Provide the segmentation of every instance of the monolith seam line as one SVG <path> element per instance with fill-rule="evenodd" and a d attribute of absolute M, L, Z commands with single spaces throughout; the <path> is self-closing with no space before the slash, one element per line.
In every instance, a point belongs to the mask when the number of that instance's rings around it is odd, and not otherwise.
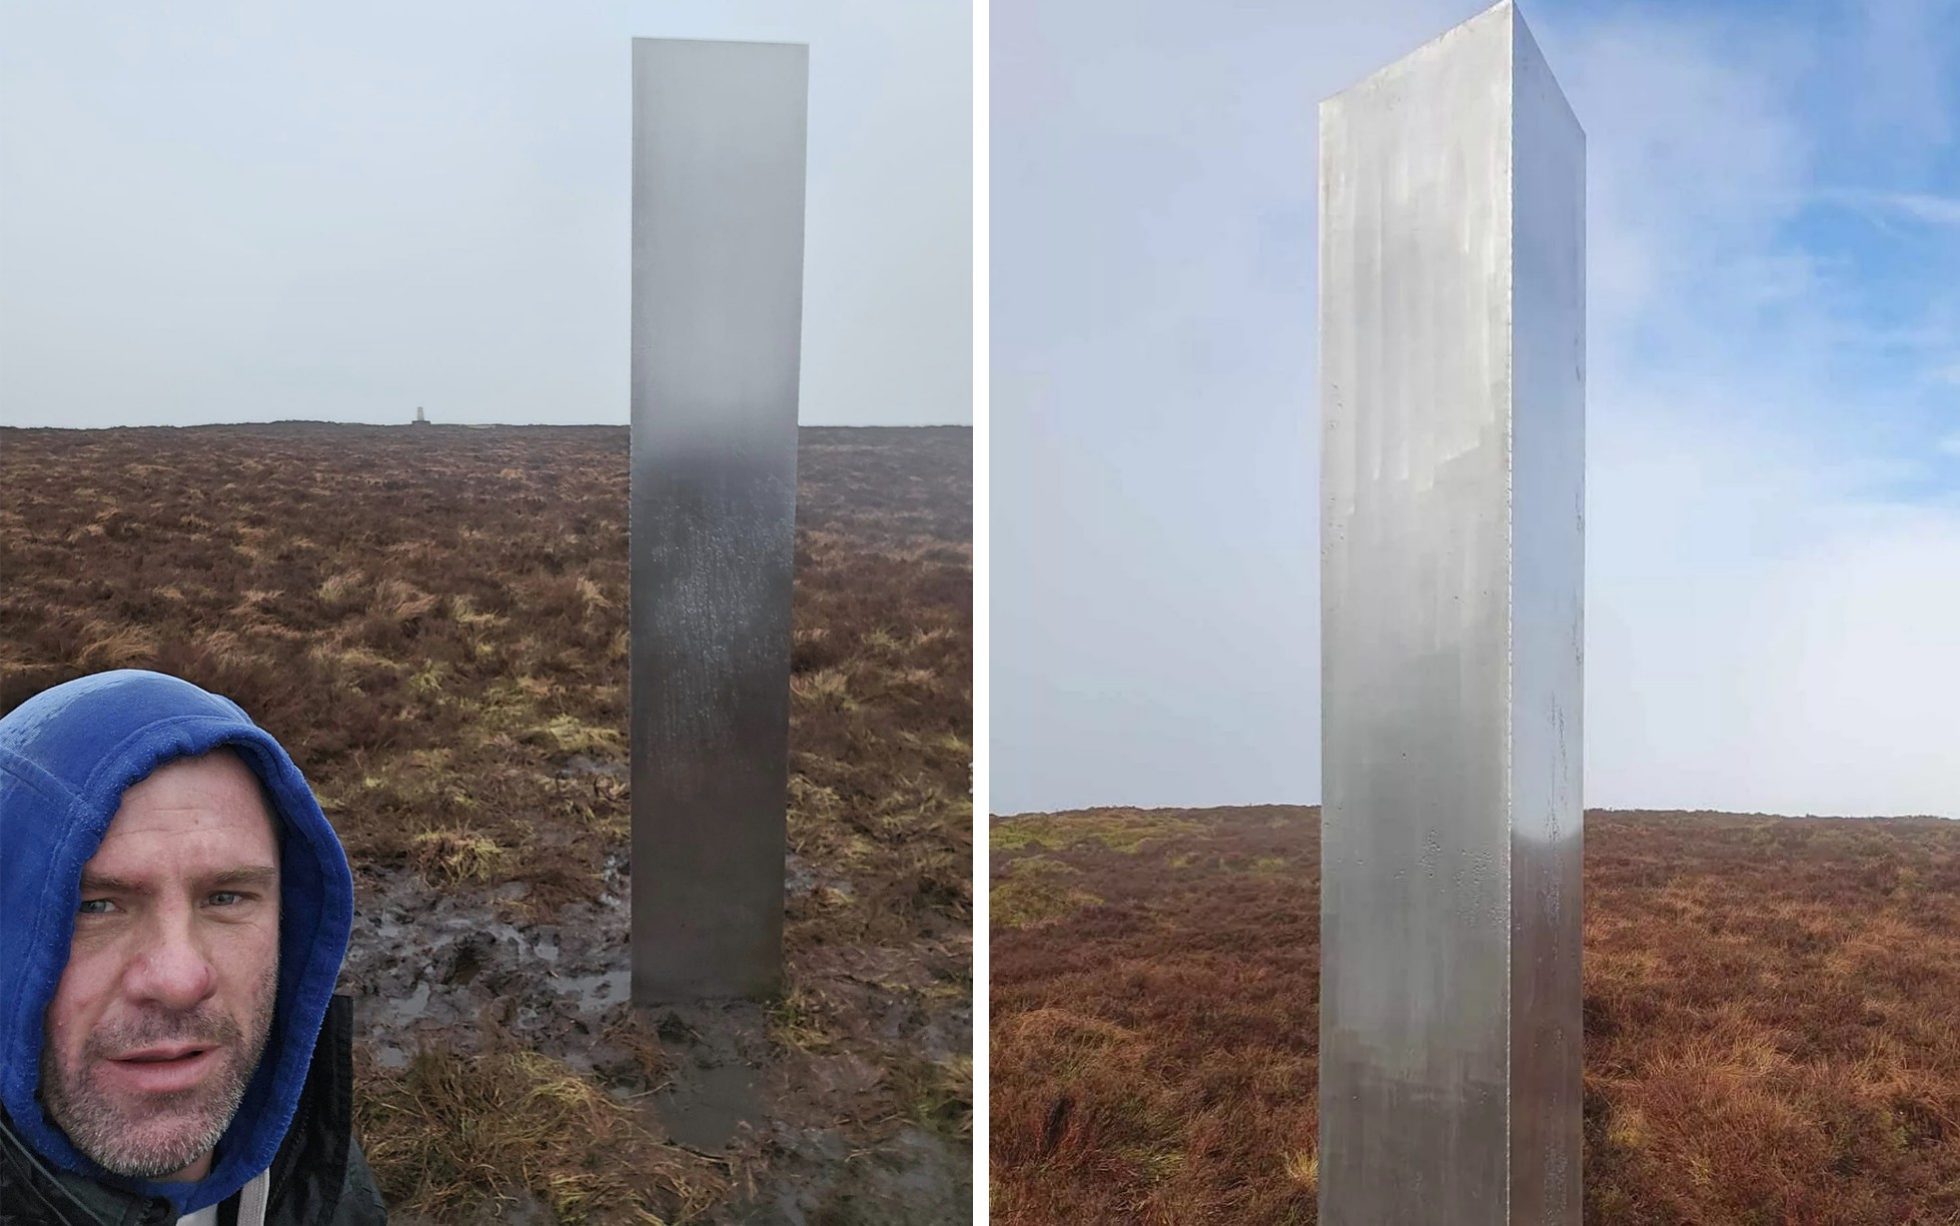
<path fill-rule="evenodd" d="M 1514 4 L 1507 13 L 1506 63 L 1504 81 L 1506 114 L 1499 189 L 1504 196 L 1498 215 L 1505 230 L 1502 301 L 1504 352 L 1504 558 L 1505 644 L 1502 793 L 1505 865 L 1503 875 L 1504 905 L 1504 1144 L 1503 1220 L 1510 1220 L 1515 1195 L 1514 1144 L 1517 1070 L 1515 1064 L 1516 987 L 1514 958 L 1517 927 L 1515 920 L 1515 789 L 1516 557 L 1515 451 L 1517 398 L 1515 373 L 1517 220 L 1515 186 L 1517 43 L 1518 15 Z"/>

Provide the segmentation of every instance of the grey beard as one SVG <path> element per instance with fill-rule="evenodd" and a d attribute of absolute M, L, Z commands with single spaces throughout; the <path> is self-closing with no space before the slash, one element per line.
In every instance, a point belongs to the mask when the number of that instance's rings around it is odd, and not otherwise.
<path fill-rule="evenodd" d="M 191 1015 L 151 1014 L 111 1034 L 93 1033 L 83 1047 L 80 1067 L 71 1077 L 58 1068 L 48 1045 L 44 1042 L 40 1067 L 42 1096 L 48 1115 L 80 1151 L 106 1170 L 124 1178 L 157 1179 L 181 1170 L 215 1148 L 234 1118 L 268 1041 L 276 998 L 277 964 L 261 980 L 249 1044 L 239 1045 L 244 1036 L 228 1018 L 201 1019 Z M 102 1056 L 110 1051 L 165 1042 L 211 1043 L 228 1048 L 232 1058 L 207 1084 L 155 1099 L 157 1116 L 183 1117 L 181 1125 L 158 1137 L 141 1119 L 132 1119 L 92 1078 Z"/>

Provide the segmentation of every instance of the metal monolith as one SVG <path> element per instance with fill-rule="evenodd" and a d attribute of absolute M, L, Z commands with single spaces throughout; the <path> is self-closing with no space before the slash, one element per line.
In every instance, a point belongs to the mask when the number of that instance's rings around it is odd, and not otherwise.
<path fill-rule="evenodd" d="M 1323 813 L 1319 1089 L 1319 1219 L 1330 1226 L 1579 1222 L 1581 1205 L 1581 717 L 1584 356 L 1584 136 L 1529 32 L 1506 0 L 1320 106 L 1323 699 Z"/>
<path fill-rule="evenodd" d="M 787 779 L 788 694 L 804 212 L 807 49 L 799 45 L 634 39 L 631 388 L 631 605 L 632 995 L 641 1002 L 774 993 L 781 980 Z"/>

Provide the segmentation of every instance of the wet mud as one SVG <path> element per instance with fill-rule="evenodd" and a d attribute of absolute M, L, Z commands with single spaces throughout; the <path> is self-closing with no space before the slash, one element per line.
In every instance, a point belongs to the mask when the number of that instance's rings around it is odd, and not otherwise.
<path fill-rule="evenodd" d="M 545 915 L 532 915 L 525 883 L 511 882 L 487 891 L 443 891 L 411 869 L 380 867 L 363 871 L 357 887 L 356 925 L 339 988 L 355 999 L 357 1042 L 380 1069 L 401 1070 L 421 1047 L 477 1052 L 502 1043 L 540 1052 L 603 1084 L 614 1098 L 634 1105 L 648 1130 L 693 1154 L 724 1160 L 741 1192 L 699 1220 L 711 1222 L 896 1224 L 964 1221 L 970 1213 L 971 1185 L 967 1143 L 892 1115 L 888 1073 L 868 1055 L 897 1045 L 927 1060 L 948 1060 L 968 1051 L 972 1008 L 963 1000 L 926 1010 L 890 985 L 925 987 L 933 975 L 910 949 L 841 948 L 809 950 L 790 976 L 850 1002 L 845 1014 L 861 1021 L 853 1041 L 805 1051 L 771 1034 L 771 1005 L 757 1001 L 678 1003 L 640 1008 L 631 1004 L 628 947 L 630 874 L 622 856 L 607 855 L 599 900 L 566 904 Z M 792 857 L 787 871 L 792 896 L 826 887 L 824 873 Z M 501 1221 L 555 1223 L 547 1206 L 526 1197 L 505 1207 Z"/>

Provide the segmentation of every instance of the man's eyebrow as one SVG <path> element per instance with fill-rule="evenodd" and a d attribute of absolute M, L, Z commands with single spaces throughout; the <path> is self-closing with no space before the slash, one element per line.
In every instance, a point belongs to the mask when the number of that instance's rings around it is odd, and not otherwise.
<path fill-rule="evenodd" d="M 275 867 L 254 865 L 228 869 L 199 880 L 198 884 L 205 889 L 228 889 L 240 886 L 256 886 L 267 889 L 278 881 L 278 871 Z M 112 875 L 84 870 L 81 881 L 81 891 L 85 894 L 116 894 L 130 896 L 146 896 L 153 890 L 149 884 Z"/>
<path fill-rule="evenodd" d="M 143 895 L 149 893 L 149 887 L 145 884 L 116 876 L 85 870 L 81 878 L 80 889 L 83 894 L 106 894 Z"/>
<path fill-rule="evenodd" d="M 247 866 L 224 871 L 204 880 L 203 884 L 210 888 L 229 888 L 239 886 L 257 886 L 266 889 L 277 883 L 279 874 L 276 868 L 268 866 Z"/>

